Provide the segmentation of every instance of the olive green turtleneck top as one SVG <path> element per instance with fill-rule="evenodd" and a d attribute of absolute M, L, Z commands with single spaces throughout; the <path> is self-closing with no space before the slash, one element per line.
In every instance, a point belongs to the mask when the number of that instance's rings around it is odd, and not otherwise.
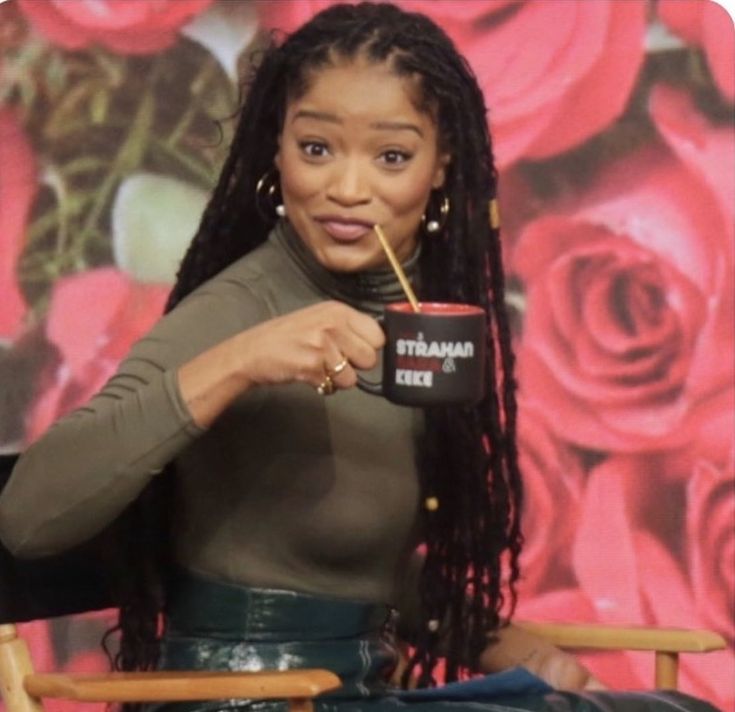
<path fill-rule="evenodd" d="M 176 461 L 174 532 L 177 559 L 185 567 L 221 580 L 363 600 L 396 602 L 410 553 L 415 546 L 419 488 L 414 451 L 423 420 L 420 411 L 398 406 L 353 387 L 325 399 L 304 383 L 256 387 L 239 398 L 205 432 L 194 423 L 177 387 L 177 368 L 213 345 L 260 322 L 326 299 L 337 299 L 376 315 L 386 302 L 402 299 L 400 287 L 390 271 L 349 274 L 330 273 L 318 264 L 287 223 L 281 221 L 264 244 L 194 291 L 135 345 L 115 376 L 86 406 L 61 419 L 22 456 L 0 499 L 0 537 L 16 555 L 32 557 L 59 552 L 94 535 L 124 509 L 171 459 Z M 416 273 L 416 256 L 407 267 Z"/>

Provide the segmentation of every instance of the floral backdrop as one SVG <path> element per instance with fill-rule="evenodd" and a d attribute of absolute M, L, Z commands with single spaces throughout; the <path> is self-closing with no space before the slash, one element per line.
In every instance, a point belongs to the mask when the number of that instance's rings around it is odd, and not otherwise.
<path fill-rule="evenodd" d="M 735 507 L 733 433 L 733 278 L 735 41 L 732 21 L 720 5 L 708 0 L 403 0 L 401 6 L 429 14 L 449 32 L 473 67 L 487 96 L 501 179 L 501 206 L 521 390 L 521 447 L 527 490 L 524 566 L 519 615 L 528 618 L 711 628 L 735 643 Z M 288 32 L 331 2 L 327 0 L 7 0 L 0 8 L 0 448 L 12 452 L 37 437 L 61 414 L 80 404 L 104 382 L 131 344 L 155 322 L 226 151 L 240 94 L 238 78 L 274 28 Z M 27 625 L 41 667 L 92 670 L 106 666 L 97 645 L 110 613 Z M 730 650 L 682 659 L 681 687 L 730 710 L 735 709 L 735 658 Z M 652 679 L 652 661 L 642 654 L 608 653 L 586 656 L 585 661 L 611 687 L 643 687 Z"/>

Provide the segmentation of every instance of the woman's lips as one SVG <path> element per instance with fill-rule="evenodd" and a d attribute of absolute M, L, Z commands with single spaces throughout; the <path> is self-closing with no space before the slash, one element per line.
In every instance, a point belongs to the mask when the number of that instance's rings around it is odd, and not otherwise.
<path fill-rule="evenodd" d="M 334 239 L 341 242 L 353 242 L 359 240 L 372 230 L 372 225 L 364 222 L 354 221 L 349 221 L 326 218 L 317 220 L 328 235 Z"/>

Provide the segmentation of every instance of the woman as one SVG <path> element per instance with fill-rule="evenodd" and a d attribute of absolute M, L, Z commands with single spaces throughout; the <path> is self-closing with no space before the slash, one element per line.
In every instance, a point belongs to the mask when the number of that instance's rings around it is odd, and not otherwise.
<path fill-rule="evenodd" d="M 123 669 L 327 666 L 341 675 L 345 687 L 322 705 L 396 705 L 385 680 L 396 662 L 388 610 L 400 610 L 399 627 L 415 648 L 403 675 L 430 684 L 439 655 L 446 655 L 445 679 L 454 681 L 464 669 L 486 671 L 521 661 L 561 687 L 583 687 L 588 677 L 571 659 L 500 625 L 504 603 L 512 610 L 520 547 L 521 488 L 515 446 L 514 385 L 498 231 L 489 225 L 488 208 L 496 189 L 483 97 L 471 72 L 445 35 L 427 19 L 385 4 L 330 7 L 264 56 L 254 76 L 227 161 L 170 297 L 168 314 L 132 351 L 114 378 L 88 405 L 59 422 L 23 456 L 0 502 L 0 530 L 10 549 L 27 556 L 50 554 L 94 535 L 133 503 L 124 550 L 130 555 L 119 661 Z M 371 228 L 380 223 L 424 300 L 471 302 L 488 311 L 488 395 L 475 407 L 416 410 L 390 404 L 355 389 L 357 370 L 375 368 L 384 337 L 373 316 L 403 296 Z M 552 699 L 514 697 L 508 704 L 537 710 L 554 704 Z M 644 695 L 629 699 L 630 709 L 649 709 Z M 159 642 L 156 635 L 159 612 L 165 612 L 165 630 Z M 600 704 L 613 705 L 614 696 L 598 692 Z M 412 552 L 424 541 L 425 561 Z"/>

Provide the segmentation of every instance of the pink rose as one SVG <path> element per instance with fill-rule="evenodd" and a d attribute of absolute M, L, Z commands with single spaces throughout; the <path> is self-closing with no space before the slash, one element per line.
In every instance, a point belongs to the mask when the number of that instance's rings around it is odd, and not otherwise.
<path fill-rule="evenodd" d="M 731 102 L 735 101 L 735 36 L 732 19 L 725 8 L 713 0 L 659 0 L 656 6 L 659 18 L 688 43 L 703 48 L 710 69 L 720 91 Z"/>
<path fill-rule="evenodd" d="M 261 24 L 264 28 L 289 34 L 293 32 L 319 12 L 324 9 L 334 4 L 336 0 L 300 0 L 296 2 L 277 0 L 256 0 L 256 6 Z"/>
<path fill-rule="evenodd" d="M 148 54 L 164 49 L 175 42 L 179 28 L 209 6 L 214 0 L 149 0 L 145 2 L 138 0 L 97 0 L 93 3 L 86 0 L 19 0 L 21 9 L 37 30 L 53 42 L 66 49 L 73 50 L 81 49 L 93 44 L 101 44 L 114 51 L 123 54 Z"/>
<path fill-rule="evenodd" d="M 263 26 L 287 33 L 292 33 L 319 12 L 343 0 L 255 0 Z M 483 3 L 476 0 L 397 0 L 393 3 L 407 11 L 421 13 L 440 21 L 449 20 L 453 23 L 468 24 L 479 21 L 490 12 L 487 2 Z M 497 12 L 515 4 L 516 0 L 493 0 L 492 12 Z M 358 0 L 353 0 L 352 4 L 357 4 Z"/>
<path fill-rule="evenodd" d="M 18 336 L 27 307 L 19 288 L 16 272 L 17 262 L 23 250 L 27 218 L 37 190 L 36 162 L 32 149 L 21 127 L 10 110 L 0 108 L 0 205 L 0 305 L 0 338 L 9 340 Z"/>
<path fill-rule="evenodd" d="M 570 556 L 584 474 L 578 461 L 566 446 L 559 442 L 548 432 L 536 404 L 521 401 L 519 405 L 519 441 L 520 461 L 524 484 L 523 530 L 525 539 L 521 559 L 521 596 L 528 596 L 539 590 L 563 587 L 573 581 Z"/>
<path fill-rule="evenodd" d="M 657 516 L 662 520 L 669 516 L 669 530 L 680 535 L 682 540 L 664 539 L 641 522 L 638 484 L 655 482 L 656 473 L 651 471 L 646 460 L 629 457 L 613 457 L 591 471 L 585 492 L 574 551 L 574 566 L 579 586 L 593 607 L 600 622 L 618 624 L 694 628 L 711 628 L 711 623 L 699 615 L 695 592 L 684 565 L 677 560 L 676 550 L 687 544 L 675 509 L 670 505 L 676 494 L 659 485 L 659 501 L 648 498 L 650 506 L 658 509 Z M 735 681 L 731 674 L 735 660 L 732 648 L 705 655 L 688 654 L 681 657 L 681 689 L 711 701 L 723 709 L 731 709 L 735 703 Z M 652 657 L 628 653 L 626 657 L 641 680 L 650 680 Z M 726 555 L 733 547 L 720 547 L 719 551 Z M 731 564 L 723 561 L 723 567 Z"/>
<path fill-rule="evenodd" d="M 735 549 L 735 472 L 731 458 L 729 467 L 720 469 L 707 462 L 700 462 L 695 468 L 687 489 L 687 541 L 691 583 L 698 613 L 707 624 L 725 635 L 735 644 Z"/>
<path fill-rule="evenodd" d="M 498 166 L 504 167 L 521 158 L 539 159 L 553 156 L 579 144 L 603 130 L 623 113 L 643 62 L 646 5 L 642 2 L 570 2 L 559 0 L 490 3 L 423 0 L 407 0 L 399 4 L 408 9 L 425 12 L 447 31 L 475 71 L 490 109 L 490 120 Z"/>
<path fill-rule="evenodd" d="M 51 382 L 38 399 L 30 415 L 27 439 L 32 441 L 42 434 L 50 424 L 70 410 L 83 404 L 107 381 L 135 341 L 142 337 L 160 317 L 170 288 L 168 285 L 136 283 L 114 268 L 101 268 L 62 279 L 54 285 L 51 304 L 47 318 L 46 336 L 57 348 L 61 356 L 61 362 Z"/>
<path fill-rule="evenodd" d="M 719 632 L 735 644 L 735 573 L 731 564 L 735 559 L 735 455 L 732 436 L 735 398 L 732 390 L 727 390 L 719 398 L 710 400 L 706 414 L 689 447 L 639 456 L 616 457 L 598 471 L 617 482 L 624 502 L 629 526 L 635 530 L 645 530 L 666 546 L 670 556 L 685 573 L 702 624 Z"/>
<path fill-rule="evenodd" d="M 521 158 L 545 158 L 561 153 L 603 130 L 620 116 L 625 109 L 644 57 L 644 35 L 646 23 L 646 4 L 642 2 L 568 2 L 564 0 L 479 2 L 475 0 L 397 0 L 402 9 L 427 14 L 448 33 L 473 67 L 488 102 L 498 164 L 503 167 Z M 333 4 L 327 0 L 305 0 L 301 2 L 276 2 L 260 2 L 264 25 L 291 32 L 319 10 Z"/>
<path fill-rule="evenodd" d="M 514 249 L 513 264 L 527 287 L 527 309 L 518 360 L 522 390 L 541 403 L 549 426 L 560 436 L 583 446 L 604 450 L 637 451 L 681 446 L 690 440 L 708 406 L 708 401 L 730 386 L 733 376 L 733 256 L 732 252 L 735 146 L 730 130 L 712 128 L 696 113 L 685 96 L 662 86 L 652 96 L 652 115 L 670 148 L 654 145 L 627 156 L 605 170 L 578 204 L 562 203 L 525 227 Z"/>
<path fill-rule="evenodd" d="M 703 460 L 719 470 L 725 470 L 732 466 L 733 448 L 733 432 L 735 432 L 735 383 L 733 386 L 720 392 L 717 396 L 709 399 L 698 408 L 696 421 L 692 423 L 692 429 L 689 442 L 683 447 L 656 453 L 655 458 L 655 470 L 672 481 L 687 481 Z"/>

